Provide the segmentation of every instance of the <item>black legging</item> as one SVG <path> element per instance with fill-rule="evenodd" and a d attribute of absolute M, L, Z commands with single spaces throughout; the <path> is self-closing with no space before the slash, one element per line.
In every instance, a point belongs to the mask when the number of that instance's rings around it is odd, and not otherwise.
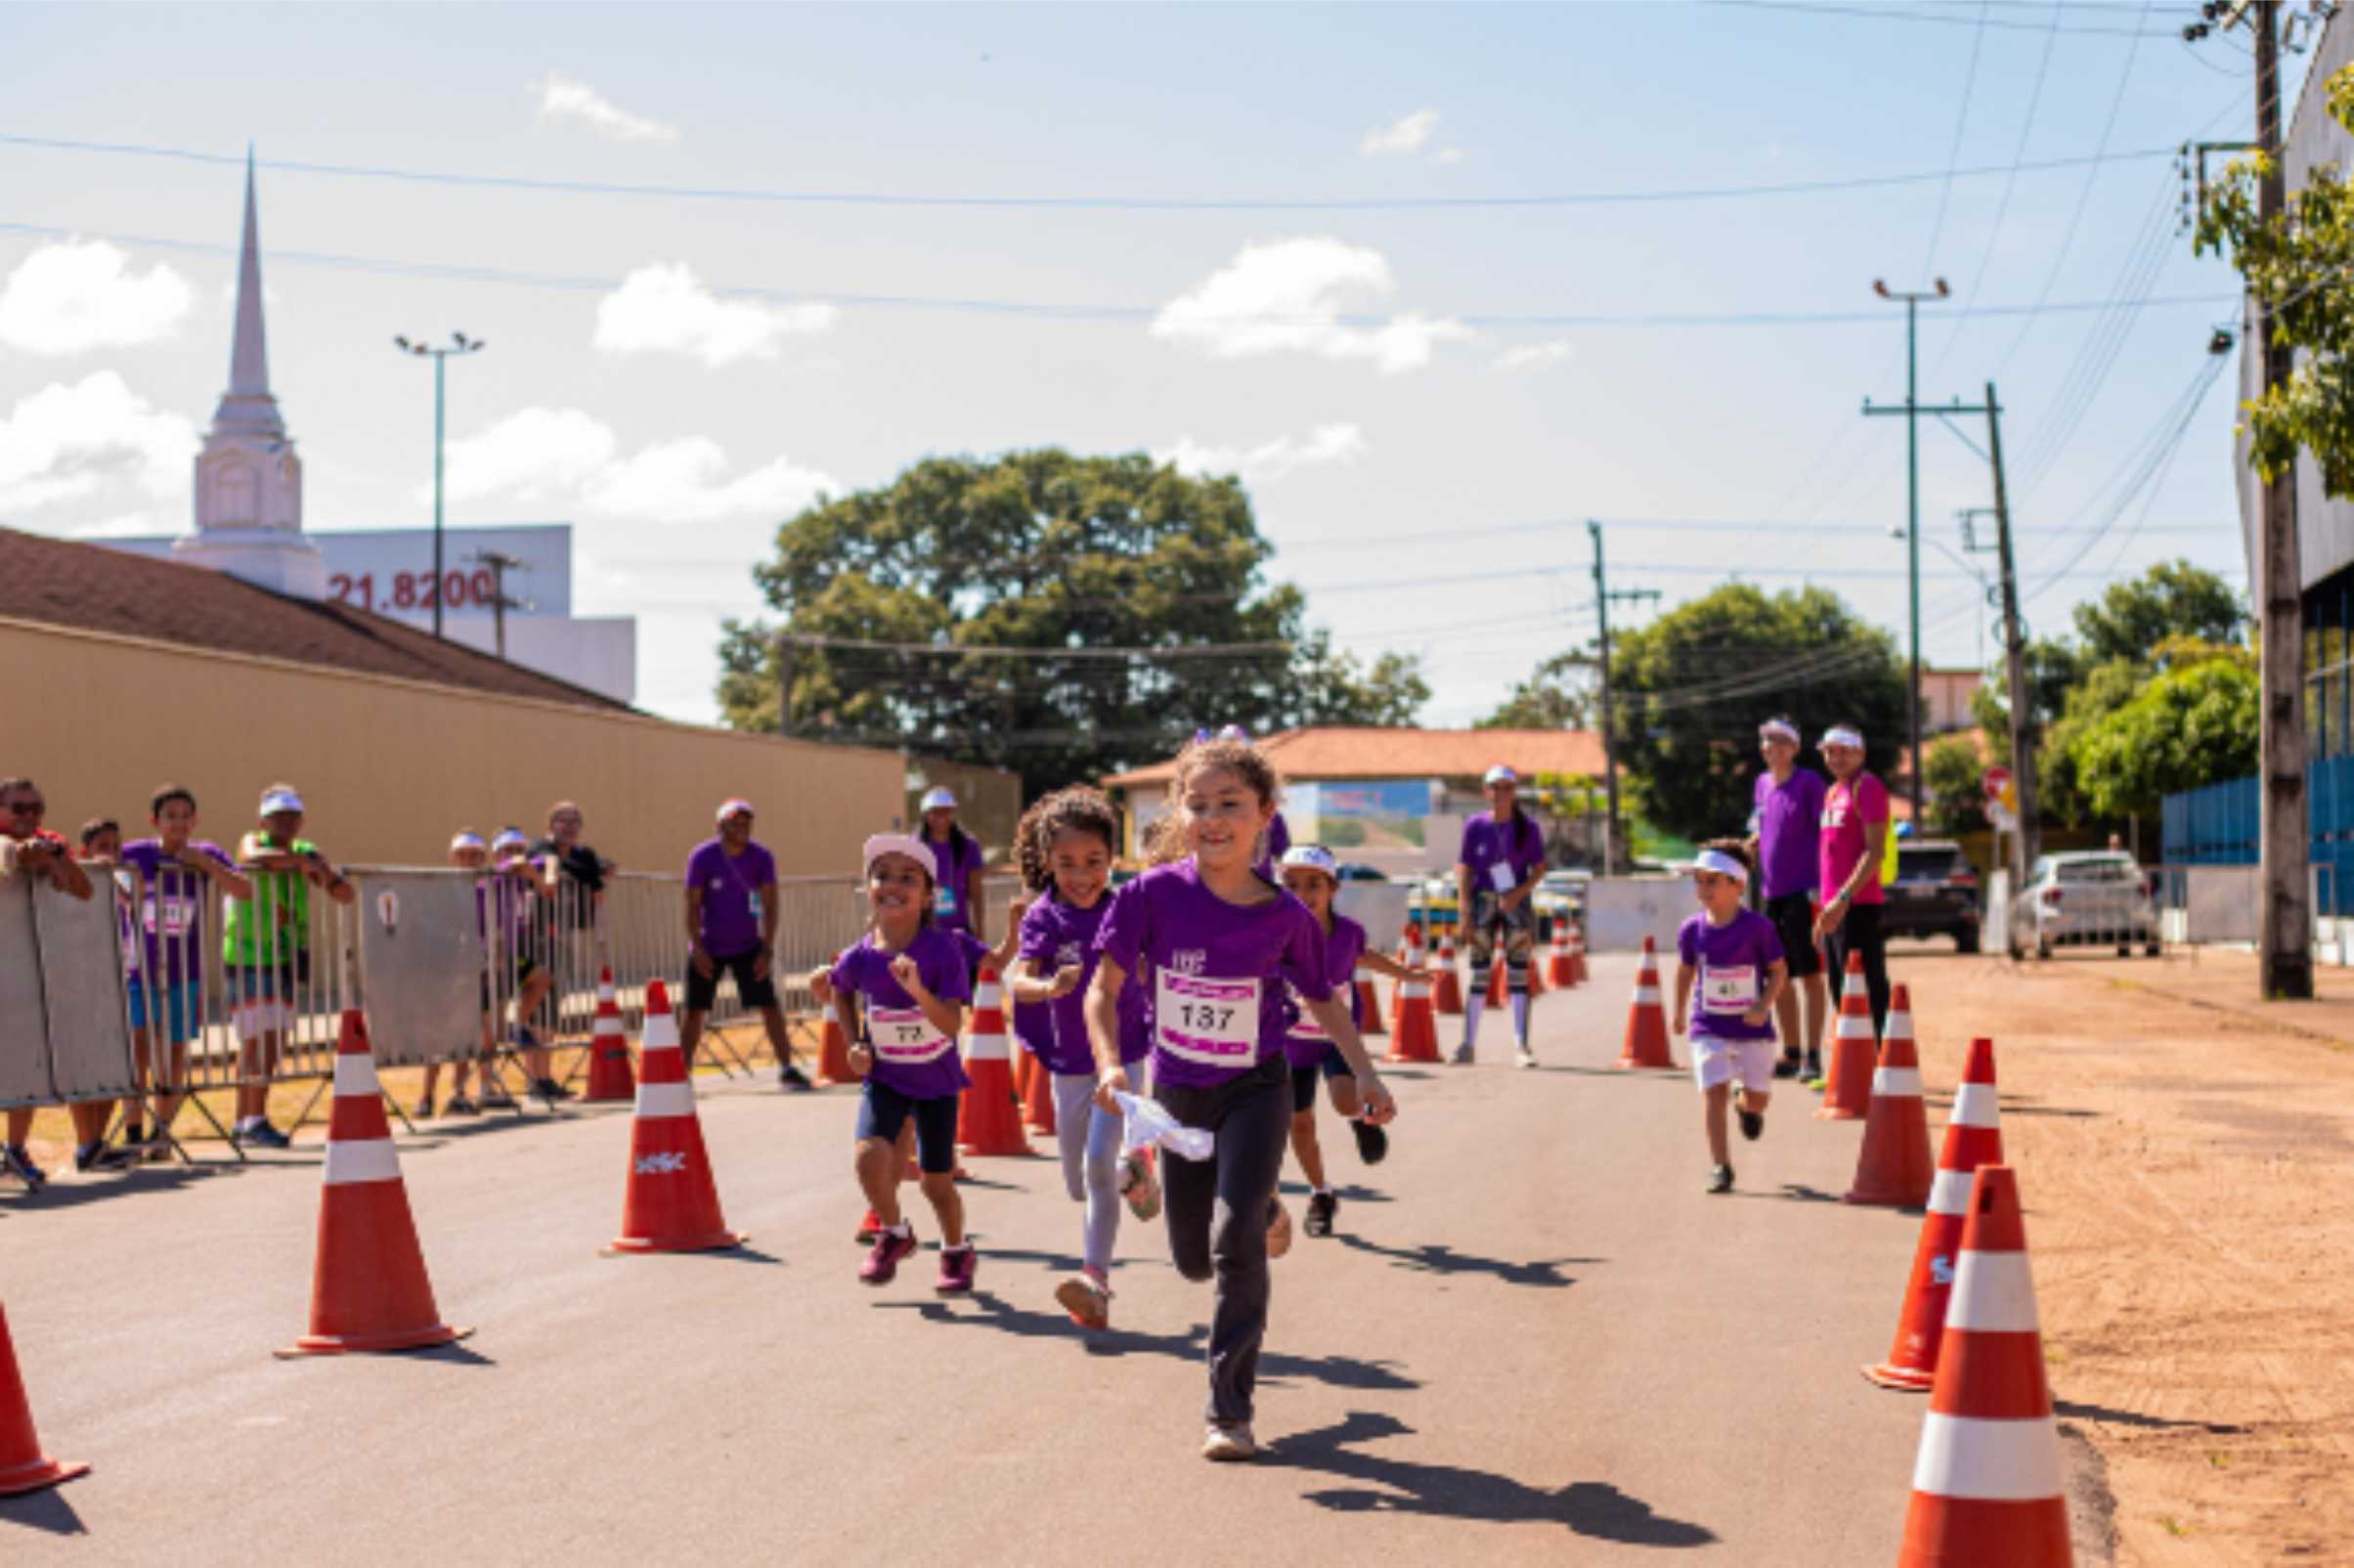
<path fill-rule="evenodd" d="M 1824 940 L 1834 987 L 1844 988 L 1849 952 L 1860 955 L 1876 1036 L 1884 1035 L 1891 992 L 1886 957 L 1886 942 L 1882 925 L 1882 906 L 1878 904 L 1851 904 L 1839 925 L 1832 929 Z"/>

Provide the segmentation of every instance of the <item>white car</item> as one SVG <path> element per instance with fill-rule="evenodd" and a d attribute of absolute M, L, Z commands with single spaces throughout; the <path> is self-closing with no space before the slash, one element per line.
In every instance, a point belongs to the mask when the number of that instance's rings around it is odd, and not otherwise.
<path fill-rule="evenodd" d="M 2119 956 L 2128 956 L 2137 943 L 2152 957 L 2160 953 L 2159 922 L 2150 883 L 2132 857 L 2121 851 L 2090 851 L 2041 855 L 2032 868 L 2020 905 L 2038 959 L 2049 959 L 2056 945 L 2114 945 Z"/>

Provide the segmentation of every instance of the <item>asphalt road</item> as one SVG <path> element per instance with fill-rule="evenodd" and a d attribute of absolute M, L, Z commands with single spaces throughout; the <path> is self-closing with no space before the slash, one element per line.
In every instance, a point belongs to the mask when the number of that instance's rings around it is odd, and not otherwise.
<path fill-rule="evenodd" d="M 310 1143 L 243 1171 L 62 1181 L 40 1199 L 0 1198 L 0 1287 L 46 1449 L 96 1467 L 61 1491 L 0 1503 L 0 1562 L 651 1563 L 688 1560 L 870 1564 L 889 1555 L 985 1564 L 1625 1563 L 1675 1553 L 1728 1565 L 1885 1566 L 1897 1547 L 1922 1403 L 1867 1386 L 1855 1369 L 1886 1352 L 1918 1221 L 1824 1200 L 1848 1188 L 1860 1125 L 1813 1122 L 1810 1095 L 1785 1091 L 1759 1145 L 1736 1146 L 1737 1195 L 1704 1196 L 1706 1157 L 1688 1075 L 1613 1072 L 1633 965 L 1601 959 L 1594 985 L 1538 1003 L 1540 1070 L 1516 1071 L 1492 1019 L 1479 1067 L 1400 1068 L 1392 1157 L 1369 1172 L 1328 1117 L 1326 1149 L 1345 1186 L 1338 1238 L 1299 1241 L 1278 1270 L 1257 1429 L 1272 1451 L 1253 1466 L 1213 1466 L 1197 1458 L 1209 1291 L 1175 1275 L 1158 1225 L 1123 1230 L 1112 1333 L 1086 1337 L 1050 1298 L 1077 1244 L 1078 1216 L 1049 1160 L 973 1160 L 966 1200 L 982 1251 L 975 1298 L 936 1300 L 929 1249 L 883 1291 L 857 1285 L 849 1091 L 786 1098 L 769 1087 L 701 1079 L 703 1121 L 729 1221 L 753 1239 L 743 1253 L 611 1259 L 629 1130 L 626 1110 L 514 1124 L 440 1123 L 403 1144 L 406 1178 L 444 1316 L 479 1330 L 461 1346 L 428 1354 L 279 1362 L 268 1354 L 304 1328 L 320 1153 Z"/>

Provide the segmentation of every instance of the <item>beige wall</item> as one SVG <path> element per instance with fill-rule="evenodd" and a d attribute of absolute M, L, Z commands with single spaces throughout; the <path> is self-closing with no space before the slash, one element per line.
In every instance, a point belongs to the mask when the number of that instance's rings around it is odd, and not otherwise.
<path fill-rule="evenodd" d="M 133 835 L 144 831 L 149 794 L 165 779 L 190 786 L 201 803 L 199 833 L 229 845 L 250 826 L 261 788 L 282 778 L 300 789 L 311 811 L 307 829 L 335 859 L 360 864 L 442 864 L 451 833 L 464 825 L 487 835 L 508 822 L 537 837 L 551 801 L 577 799 L 587 817 L 587 841 L 627 868 L 677 872 L 692 846 L 710 834 L 718 802 L 741 794 L 760 811 L 758 835 L 776 854 L 781 875 L 855 874 L 859 842 L 903 811 L 905 762 L 894 753 L 760 736 L 0 620 L 0 775 L 30 774 L 46 792 L 52 827 L 69 837 L 84 818 L 111 814 Z"/>

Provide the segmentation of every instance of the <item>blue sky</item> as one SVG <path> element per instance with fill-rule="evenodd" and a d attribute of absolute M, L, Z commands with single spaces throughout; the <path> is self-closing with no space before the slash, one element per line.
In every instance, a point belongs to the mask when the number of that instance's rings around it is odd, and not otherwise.
<path fill-rule="evenodd" d="M 464 328 L 492 346 L 451 372 L 452 522 L 575 521 L 577 610 L 640 616 L 640 700 L 676 718 L 710 719 L 719 618 L 758 608 L 748 574 L 776 520 L 818 490 L 878 485 L 922 456 L 1056 444 L 1242 471 L 1286 579 L 1347 648 L 1423 653 L 1438 724 L 1470 720 L 1541 658 L 1592 634 L 1585 517 L 1606 519 L 1614 584 L 1686 598 L 1733 572 L 1776 588 L 1813 577 L 1893 629 L 1903 620 L 1903 421 L 1860 417 L 1862 397 L 1902 397 L 1902 313 L 1870 291 L 1947 278 L 1955 298 L 1922 313 L 1922 395 L 1973 400 L 1999 379 L 2033 628 L 2060 631 L 2075 598 L 2174 554 L 2243 577 L 2229 458 L 2233 374 L 2196 394 L 2234 279 L 2174 232 L 2175 172 L 2154 150 L 2247 134 L 2251 65 L 2242 40 L 2177 41 L 2189 4 L 1963 3 L 1902 6 L 1183 7 L 14 7 L 3 136 L 259 155 L 273 381 L 306 464 L 311 527 L 386 527 L 429 521 L 430 388 L 388 338 Z M 0 523 L 63 535 L 187 528 L 187 455 L 224 382 L 240 170 L 227 163 L 0 145 Z M 640 186 L 917 196 L 1299 202 L 1693 192 L 2069 161 L 2069 166 L 1794 195 L 1508 206 L 1307 207 L 825 203 L 506 190 L 270 168 L 272 161 Z M 1951 434 L 1923 427 L 1924 538 L 1959 546 L 1955 509 L 1989 501 L 1983 462 Z M 1979 589 L 1935 547 L 1924 549 L 1926 652 L 1938 664 L 1979 663 Z"/>

